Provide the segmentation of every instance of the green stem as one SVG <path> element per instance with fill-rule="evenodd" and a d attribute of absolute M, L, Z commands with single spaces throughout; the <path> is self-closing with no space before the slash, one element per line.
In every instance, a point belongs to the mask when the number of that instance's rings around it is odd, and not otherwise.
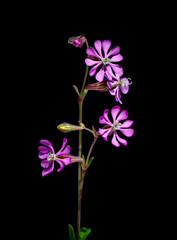
<path fill-rule="evenodd" d="M 83 180 L 84 176 L 83 175 L 81 180 L 81 163 L 79 163 L 78 166 L 78 206 L 77 223 L 77 240 L 79 239 L 80 226 L 81 218 L 81 199 L 83 184 Z M 83 96 L 84 90 L 85 85 L 88 73 L 88 67 L 86 64 L 86 68 L 83 82 L 80 94 L 81 98 Z M 83 99 L 79 98 L 79 123 L 82 123 L 82 117 L 83 103 Z M 79 141 L 78 154 L 81 158 L 82 154 L 82 130 L 80 130 L 79 133 Z M 86 44 L 87 48 L 89 46 L 87 40 L 86 39 Z"/>

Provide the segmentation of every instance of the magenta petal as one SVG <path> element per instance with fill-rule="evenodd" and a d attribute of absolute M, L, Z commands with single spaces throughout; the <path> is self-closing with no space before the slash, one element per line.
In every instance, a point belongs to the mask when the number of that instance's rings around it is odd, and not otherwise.
<path fill-rule="evenodd" d="M 102 137 L 107 141 L 108 141 L 107 138 L 112 129 L 111 128 L 107 129 L 103 129 L 99 128 L 99 130 L 98 130 Z"/>
<path fill-rule="evenodd" d="M 54 167 L 54 161 L 52 161 L 51 164 L 52 165 L 48 168 L 43 170 L 42 172 L 42 176 L 46 176 L 48 174 L 53 171 Z"/>
<path fill-rule="evenodd" d="M 64 164 L 59 160 L 55 160 L 59 163 L 60 167 L 60 168 L 57 169 L 57 172 L 61 171 L 64 167 Z"/>
<path fill-rule="evenodd" d="M 117 139 L 117 135 L 118 136 L 116 132 L 116 130 L 113 134 L 113 137 L 111 142 L 114 146 L 119 147 L 120 145 Z"/>
<path fill-rule="evenodd" d="M 134 133 L 134 129 L 130 128 L 125 129 L 121 128 L 118 130 L 121 131 L 125 136 L 129 137 L 133 136 Z"/>
<path fill-rule="evenodd" d="M 129 128 L 133 123 L 133 121 L 131 120 L 126 120 L 121 126 L 121 128 Z"/>
<path fill-rule="evenodd" d="M 116 120 L 119 122 L 119 121 L 124 120 L 128 118 L 128 112 L 126 110 L 122 110 L 120 114 L 119 115 Z"/>
<path fill-rule="evenodd" d="M 41 139 L 40 142 L 40 143 L 49 147 L 52 151 L 53 154 L 54 152 L 54 150 L 51 142 L 45 139 Z"/>
<path fill-rule="evenodd" d="M 102 43 L 103 50 L 105 55 L 105 57 L 107 57 L 107 53 L 111 45 L 111 41 L 109 40 L 104 40 Z"/>
<path fill-rule="evenodd" d="M 46 159 L 48 157 L 48 153 L 43 153 L 39 152 L 38 157 L 41 159 Z"/>
<path fill-rule="evenodd" d="M 48 168 L 51 164 L 51 161 L 44 160 L 41 162 L 41 166 L 44 168 Z"/>
<path fill-rule="evenodd" d="M 115 89 L 109 90 L 109 93 L 113 96 L 115 96 L 117 91 L 117 88 L 113 88 Z"/>
<path fill-rule="evenodd" d="M 101 58 L 103 58 L 101 48 L 102 48 L 102 44 L 100 40 L 96 40 L 94 43 L 94 45 L 99 54 Z"/>
<path fill-rule="evenodd" d="M 120 51 L 120 47 L 118 46 L 116 46 L 108 53 L 107 57 L 111 56 L 112 55 L 117 55 Z"/>
<path fill-rule="evenodd" d="M 100 56 L 99 56 L 93 47 L 89 47 L 86 49 L 86 53 L 90 56 L 96 57 L 100 59 L 102 57 Z"/>
<path fill-rule="evenodd" d="M 117 55 L 116 55 L 111 58 L 111 62 L 118 62 L 122 60 L 123 58 L 124 57 L 120 54 L 119 54 Z"/>
<path fill-rule="evenodd" d="M 108 125 L 112 126 L 112 124 L 109 119 L 108 114 L 109 110 L 107 109 L 105 109 L 103 113 L 103 115 L 106 120 L 108 124 Z"/>
<path fill-rule="evenodd" d="M 118 101 L 121 105 L 122 103 L 121 98 L 120 89 L 118 86 L 116 89 L 116 93 L 115 97 L 116 101 Z"/>
<path fill-rule="evenodd" d="M 109 62 L 109 64 L 115 72 L 119 74 L 121 71 L 122 73 L 122 67 L 117 64 L 112 64 L 114 63 Z"/>
<path fill-rule="evenodd" d="M 61 149 L 56 153 L 56 156 L 60 154 L 62 152 L 66 145 L 67 141 L 66 137 L 65 139 L 64 137 Z"/>
<path fill-rule="evenodd" d="M 120 87 L 121 91 L 125 94 L 127 94 L 129 90 L 129 86 L 128 85 L 126 86 L 122 86 Z"/>
<path fill-rule="evenodd" d="M 39 146 L 38 149 L 41 153 L 47 153 L 51 151 L 52 150 L 44 146 Z"/>
<path fill-rule="evenodd" d="M 97 73 L 95 77 L 97 81 L 102 82 L 104 78 L 104 70 L 101 68 L 98 73 Z"/>
<path fill-rule="evenodd" d="M 114 123 L 116 120 L 116 118 L 121 109 L 120 106 L 115 106 L 111 109 L 111 113 L 113 120 Z"/>
<path fill-rule="evenodd" d="M 92 66 L 100 62 L 101 61 L 97 61 L 87 58 L 86 57 L 85 62 L 87 66 Z"/>
<path fill-rule="evenodd" d="M 117 133 L 117 138 L 119 142 L 126 146 L 127 146 L 127 141 L 126 140 L 119 137 Z"/>
<path fill-rule="evenodd" d="M 57 154 L 56 152 L 56 156 L 61 155 L 65 155 L 70 154 L 71 148 L 68 144 L 65 149 L 61 151 L 60 150 Z"/>
<path fill-rule="evenodd" d="M 94 75 L 97 69 L 101 64 L 101 62 L 97 64 L 93 67 L 91 69 L 89 72 L 89 75 L 92 76 Z"/>

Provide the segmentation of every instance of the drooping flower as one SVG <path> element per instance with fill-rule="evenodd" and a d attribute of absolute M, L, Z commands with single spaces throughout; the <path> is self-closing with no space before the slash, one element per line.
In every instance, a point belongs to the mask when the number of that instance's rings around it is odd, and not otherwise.
<path fill-rule="evenodd" d="M 61 149 L 56 153 L 55 152 L 51 142 L 47 140 L 43 139 L 39 142 L 45 146 L 40 146 L 38 147 L 39 153 L 38 157 L 44 160 L 41 162 L 41 166 L 45 169 L 42 172 L 42 176 L 45 176 L 54 170 L 54 162 L 57 162 L 60 166 L 57 170 L 57 172 L 61 171 L 64 167 L 64 166 L 74 162 L 78 162 L 82 161 L 82 158 L 70 155 L 71 148 L 68 144 L 66 147 L 67 139 L 65 138 L 64 137 L 63 142 Z"/>
<path fill-rule="evenodd" d="M 108 65 L 108 69 L 109 71 L 105 73 L 111 74 L 111 75 L 113 79 L 111 81 L 107 81 L 107 84 L 110 90 L 109 91 L 111 95 L 115 96 L 116 101 L 117 101 L 121 104 L 122 104 L 121 97 L 121 91 L 123 94 L 127 94 L 129 90 L 129 85 L 133 83 L 128 80 L 130 79 L 123 77 L 125 78 L 120 78 L 123 74 L 123 68 L 122 71 L 118 74 L 116 73 L 114 74 L 109 66 Z"/>
<path fill-rule="evenodd" d="M 84 35 L 82 33 L 81 35 L 74 37 L 72 37 L 68 39 L 68 43 L 69 43 L 74 46 L 76 47 L 80 47 L 78 48 L 82 47 L 83 43 L 84 44 L 85 41 L 86 43 L 86 39 Z"/>
<path fill-rule="evenodd" d="M 103 116 L 100 116 L 99 121 L 100 124 L 105 124 L 103 128 L 99 128 L 98 133 L 107 141 L 108 141 L 107 136 L 113 134 L 112 141 L 111 141 L 114 146 L 119 147 L 120 145 L 120 143 L 126 146 L 127 146 L 127 140 L 126 140 L 122 138 L 118 135 L 117 131 L 119 131 L 125 135 L 126 137 L 130 137 L 134 134 L 134 130 L 131 128 L 130 127 L 133 123 L 133 121 L 132 120 L 126 120 L 127 119 L 128 117 L 128 113 L 126 110 L 122 110 L 121 112 L 121 108 L 118 106 L 114 106 L 111 110 L 112 120 L 113 118 L 113 124 L 109 119 L 108 114 L 109 110 L 107 109 L 104 110 Z M 127 121 L 125 121 L 122 123 L 123 119 Z"/>
<path fill-rule="evenodd" d="M 118 74 L 123 69 L 115 62 L 118 62 L 122 60 L 123 58 L 121 54 L 119 54 L 120 50 L 120 47 L 118 46 L 114 47 L 113 49 L 109 51 L 109 49 L 111 45 L 111 41 L 109 40 L 104 40 L 102 43 L 100 40 L 96 40 L 94 43 L 95 49 L 94 48 L 89 46 L 86 51 L 87 55 L 88 53 L 88 58 L 85 59 L 85 61 L 86 65 L 91 66 L 93 66 L 89 72 L 89 75 L 92 76 L 95 74 L 99 66 L 101 66 L 101 68 L 97 73 L 95 77 L 97 81 L 101 81 L 100 82 L 104 80 L 105 73 L 106 69 L 108 71 L 107 75 L 110 81 L 112 78 L 111 73 L 109 76 L 109 69 L 106 68 L 109 66 L 113 69 L 114 72 Z M 102 51 L 103 49 L 103 53 Z"/>

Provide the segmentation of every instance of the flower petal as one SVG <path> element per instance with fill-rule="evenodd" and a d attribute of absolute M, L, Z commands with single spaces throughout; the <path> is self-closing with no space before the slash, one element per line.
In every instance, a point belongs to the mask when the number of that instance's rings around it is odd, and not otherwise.
<path fill-rule="evenodd" d="M 119 115 L 116 120 L 119 122 L 119 121 L 124 120 L 128 118 L 128 112 L 126 110 L 122 110 L 120 114 Z"/>
<path fill-rule="evenodd" d="M 134 132 L 134 129 L 130 128 L 125 129 L 127 128 L 124 129 L 120 128 L 119 131 L 121 131 L 125 136 L 129 137 L 133 136 Z"/>
<path fill-rule="evenodd" d="M 40 142 L 40 143 L 49 147 L 52 151 L 53 154 L 54 152 L 54 150 L 51 142 L 45 139 L 41 139 Z"/>
<path fill-rule="evenodd" d="M 39 146 L 38 149 L 41 153 L 47 153 L 51 151 L 52 150 L 44 146 Z"/>
<path fill-rule="evenodd" d="M 120 106 L 115 106 L 111 109 L 111 113 L 113 120 L 114 123 L 116 120 L 116 118 L 121 109 Z"/>
<path fill-rule="evenodd" d="M 105 129 L 98 128 L 100 129 L 98 130 L 101 135 L 102 136 L 104 140 L 108 141 L 107 138 L 112 129 L 111 128 Z"/>
<path fill-rule="evenodd" d="M 97 64 L 92 68 L 91 69 L 89 72 L 89 75 L 92 76 L 94 75 L 97 69 L 101 64 L 101 62 Z"/>
<path fill-rule="evenodd" d="M 52 161 L 51 164 L 52 165 L 48 168 L 43 170 L 42 172 L 42 176 L 46 176 L 48 174 L 53 171 L 54 167 L 54 161 Z"/>
<path fill-rule="evenodd" d="M 87 66 L 92 66 L 100 62 L 101 61 L 97 61 L 87 58 L 86 57 L 85 62 Z"/>
<path fill-rule="evenodd" d="M 121 125 L 120 129 L 123 128 L 129 128 L 133 123 L 133 121 L 131 120 L 127 120 Z"/>
<path fill-rule="evenodd" d="M 111 142 L 114 146 L 119 147 L 120 145 L 117 139 L 117 135 L 116 131 L 114 131 L 112 141 Z"/>
<path fill-rule="evenodd" d="M 96 40 L 94 43 L 94 45 L 99 54 L 101 58 L 103 58 L 101 48 L 102 48 L 102 44 L 100 40 Z"/>
<path fill-rule="evenodd" d="M 116 46 L 108 53 L 107 57 L 111 56 L 112 55 L 117 55 L 120 51 L 120 47 L 118 46 Z"/>
<path fill-rule="evenodd" d="M 67 142 L 67 139 L 65 138 L 64 137 L 61 149 L 56 153 L 56 156 L 60 155 L 65 147 Z"/>
<path fill-rule="evenodd" d="M 44 168 L 48 168 L 51 164 L 51 161 L 44 160 L 41 162 L 41 166 Z"/>
<path fill-rule="evenodd" d="M 119 137 L 117 133 L 117 138 L 119 142 L 126 146 L 127 146 L 127 141 L 126 140 Z"/>
<path fill-rule="evenodd" d="M 116 55 L 112 57 L 110 62 L 118 62 L 122 60 L 123 58 L 124 57 L 120 54 L 119 54 L 117 55 Z"/>
<path fill-rule="evenodd" d="M 120 73 L 122 72 L 122 67 L 117 64 L 114 64 L 109 62 L 109 64 L 114 71 L 119 74 Z"/>
<path fill-rule="evenodd" d="M 100 56 L 99 56 L 93 47 L 89 47 L 86 49 L 86 53 L 90 56 L 96 57 L 100 59 L 102 57 Z"/>
<path fill-rule="evenodd" d="M 59 163 L 60 167 L 61 168 L 57 169 L 57 172 L 61 171 L 64 167 L 64 165 L 61 161 L 56 159 L 57 162 Z"/>
<path fill-rule="evenodd" d="M 120 87 L 117 87 L 116 89 L 116 93 L 115 97 L 116 101 L 117 101 L 121 104 L 122 104 L 120 91 Z"/>
<path fill-rule="evenodd" d="M 102 43 L 103 50 L 105 55 L 105 59 L 107 57 L 107 53 L 111 45 L 111 41 L 109 40 L 104 40 Z"/>
<path fill-rule="evenodd" d="M 41 159 L 46 159 L 48 157 L 48 153 L 43 153 L 39 152 L 38 157 Z"/>
<path fill-rule="evenodd" d="M 121 91 L 125 94 L 127 94 L 129 90 L 129 86 L 128 85 L 126 86 L 122 86 L 120 87 Z"/>
<path fill-rule="evenodd" d="M 105 109 L 103 113 L 103 115 L 108 124 L 108 125 L 112 126 L 112 124 L 109 119 L 108 116 L 108 114 L 109 110 L 107 109 Z"/>
<path fill-rule="evenodd" d="M 97 73 L 95 77 L 97 81 L 102 82 L 104 78 L 104 73 L 105 73 L 103 69 L 101 68 L 98 73 Z"/>

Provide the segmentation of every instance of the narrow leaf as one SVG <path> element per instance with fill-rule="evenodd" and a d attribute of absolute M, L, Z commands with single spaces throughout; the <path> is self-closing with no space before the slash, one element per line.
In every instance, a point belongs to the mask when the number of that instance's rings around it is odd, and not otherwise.
<path fill-rule="evenodd" d="M 95 157 L 91 157 L 93 158 L 90 158 L 88 162 L 88 165 L 89 167 Z"/>
<path fill-rule="evenodd" d="M 70 240 L 76 240 L 76 238 L 73 227 L 71 227 L 73 226 L 69 224 L 68 226 L 69 232 Z"/>
<path fill-rule="evenodd" d="M 78 90 L 77 86 L 73 85 L 74 88 L 77 94 L 80 96 L 79 90 Z"/>
<path fill-rule="evenodd" d="M 90 234 L 91 230 L 90 228 L 86 228 L 84 227 L 80 229 L 79 238 L 79 240 L 85 240 L 89 234 Z"/>

